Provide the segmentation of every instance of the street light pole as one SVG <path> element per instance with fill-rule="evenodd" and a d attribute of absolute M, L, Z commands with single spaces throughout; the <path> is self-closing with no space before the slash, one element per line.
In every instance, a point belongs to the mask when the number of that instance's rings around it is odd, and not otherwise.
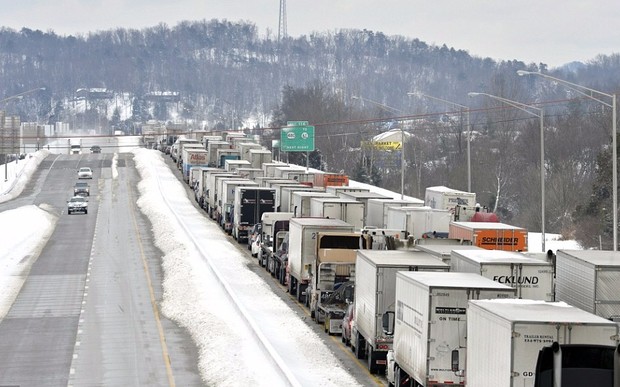
<path fill-rule="evenodd" d="M 0 104 L 1 103 L 7 102 L 14 99 L 19 99 L 23 97 L 24 96 L 37 91 L 43 91 L 47 89 L 45 87 L 41 87 L 39 88 L 31 89 L 23 92 L 0 100 Z M 4 159 L 5 167 L 5 183 L 8 179 L 8 170 L 7 153 L 5 150 L 5 161 Z M 0 123 L 0 128 L 4 129 L 4 123 Z"/>
<path fill-rule="evenodd" d="M 558 83 L 588 98 L 596 101 L 612 109 L 612 188 L 612 198 L 613 202 L 612 206 L 613 216 L 613 251 L 617 251 L 618 243 L 618 184 L 617 179 L 618 175 L 617 170 L 617 98 L 616 94 L 609 94 L 593 89 L 567 81 L 539 72 L 534 72 L 522 70 L 518 70 L 517 73 L 519 76 L 530 75 L 534 75 L 549 79 Z M 611 98 L 611 103 L 603 101 L 601 97 Z"/>
<path fill-rule="evenodd" d="M 402 124 L 400 125 L 401 137 L 401 193 L 401 200 L 405 199 L 404 198 L 404 177 L 405 159 L 404 152 L 405 146 L 405 142 L 404 125 Z M 379 102 L 357 96 L 350 97 L 355 100 L 359 100 L 363 102 L 369 102 L 376 105 L 380 107 L 386 111 L 393 114 L 404 114 L 401 110 L 388 106 Z M 373 146 L 374 148 L 374 141 Z"/>
<path fill-rule="evenodd" d="M 501 97 L 485 93 L 468 92 L 469 97 L 481 96 L 485 96 L 504 103 L 517 109 L 539 118 L 540 126 L 540 174 L 541 196 L 541 232 L 542 252 L 545 253 L 545 199 L 545 184 L 544 161 L 544 113 L 543 109 L 539 108 Z"/>
<path fill-rule="evenodd" d="M 421 93 L 413 92 L 408 92 L 407 95 L 410 96 L 419 96 L 427 98 L 448 104 L 465 110 L 466 114 L 467 136 L 467 171 L 468 181 L 467 188 L 468 192 L 472 192 L 471 183 L 471 149 L 470 145 L 471 139 L 470 113 L 469 107 L 457 103 L 432 96 Z"/>

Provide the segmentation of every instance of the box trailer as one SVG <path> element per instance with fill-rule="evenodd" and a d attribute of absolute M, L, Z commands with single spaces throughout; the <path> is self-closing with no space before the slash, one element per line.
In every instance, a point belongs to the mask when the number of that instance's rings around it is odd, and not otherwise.
<path fill-rule="evenodd" d="M 262 168 L 263 164 L 272 162 L 272 155 L 271 151 L 264 149 L 249 149 L 249 155 L 248 160 L 251 164 L 253 168 Z"/>
<path fill-rule="evenodd" d="M 247 242 L 249 230 L 256 224 L 261 222 L 262 214 L 266 212 L 275 212 L 275 190 L 270 188 L 256 187 L 246 187 L 236 187 L 233 209 L 233 222 L 232 235 L 235 240 L 240 243 Z"/>
<path fill-rule="evenodd" d="M 255 178 L 263 176 L 263 170 L 259 168 L 237 168 L 236 172 L 240 177 L 245 178 L 252 180 L 256 179 Z"/>
<path fill-rule="evenodd" d="M 361 230 L 364 226 L 365 218 L 364 220 L 365 204 L 354 200 L 349 200 L 338 198 L 325 198 L 315 197 L 311 199 L 310 208 L 310 217 L 317 217 L 340 219 L 354 226 L 357 230 Z"/>
<path fill-rule="evenodd" d="M 305 293 L 310 277 L 310 272 L 311 268 L 317 259 L 317 235 L 321 232 L 342 232 L 349 233 L 354 232 L 354 226 L 338 219 L 310 218 L 291 218 L 289 224 L 289 241 L 288 266 L 290 277 L 288 285 L 290 294 L 295 295 L 297 299 L 301 301 Z"/>
<path fill-rule="evenodd" d="M 275 173 L 275 169 L 279 167 L 284 167 L 289 166 L 289 164 L 280 162 L 272 162 L 270 163 L 263 163 L 261 166 L 264 172 L 263 176 L 273 178 Z"/>
<path fill-rule="evenodd" d="M 527 251 L 528 245 L 527 241 L 528 233 L 526 229 L 502 223 L 494 222 L 451 222 L 449 228 L 449 238 L 467 240 L 476 246 L 491 250 L 520 251 Z"/>
<path fill-rule="evenodd" d="M 216 166 L 219 168 L 224 168 L 226 160 L 240 160 L 240 153 L 237 149 L 224 148 L 220 148 L 215 150 L 217 154 L 216 159 Z"/>
<path fill-rule="evenodd" d="M 204 208 L 212 219 L 216 203 L 215 192 L 216 181 L 215 177 L 221 175 L 229 177 L 233 177 L 236 175 L 226 171 L 222 169 L 216 168 L 212 168 L 214 169 L 206 171 L 206 177 L 203 177 L 204 181 L 204 189 L 203 193 L 204 197 Z"/>
<path fill-rule="evenodd" d="M 235 192 L 238 187 L 247 187 L 258 186 L 258 184 L 248 179 L 230 178 L 232 179 L 220 179 L 221 185 L 220 193 L 218 203 L 218 212 L 222 215 L 220 221 L 220 226 L 230 235 L 232 231 L 233 219 L 233 212 Z"/>
<path fill-rule="evenodd" d="M 407 379 L 412 378 L 419 385 L 425 387 L 463 385 L 465 380 L 466 352 L 468 336 L 467 327 L 469 301 L 479 299 L 513 298 L 516 290 L 473 273 L 433 272 L 400 272 L 396 274 L 396 311 L 394 331 L 393 358 L 394 362 L 391 366 L 389 381 L 398 386 Z M 469 385 L 479 387 L 475 383 Z"/>
<path fill-rule="evenodd" d="M 252 157 L 250 153 L 251 150 L 265 150 L 262 145 L 259 144 L 254 142 L 243 142 L 236 144 L 236 149 L 240 150 L 240 155 L 242 160 L 245 160 L 251 163 L 252 161 Z M 272 153 L 268 151 L 270 155 Z"/>
<path fill-rule="evenodd" d="M 208 152 L 202 148 L 201 144 L 196 144 L 200 146 L 196 148 L 188 147 L 183 148 L 182 164 L 183 178 L 186 183 L 190 183 L 190 178 L 189 174 L 191 167 L 208 167 Z"/>
<path fill-rule="evenodd" d="M 357 332 L 356 336 L 351 338 L 351 344 L 357 358 L 368 357 L 368 368 L 371 373 L 384 373 L 387 362 L 386 357 L 387 351 L 392 349 L 393 336 L 385 331 L 382 323 L 384 315 L 395 312 L 395 305 L 396 273 L 400 271 L 449 271 L 450 267 L 439 259 L 426 253 L 412 250 L 358 250 L 355 265 L 355 283 L 360 285 L 355 287 L 355 323 Z"/>
<path fill-rule="evenodd" d="M 232 160 L 228 159 L 224 161 L 224 169 L 230 172 L 235 172 L 239 168 L 246 168 L 251 167 L 251 164 L 246 160 Z"/>
<path fill-rule="evenodd" d="M 426 252 L 441 259 L 444 262 L 450 265 L 451 261 L 452 251 L 456 249 L 463 250 L 482 250 L 482 248 L 476 246 L 460 243 L 458 240 L 448 239 L 441 244 L 417 244 L 416 249 Z"/>
<path fill-rule="evenodd" d="M 406 230 L 409 236 L 416 240 L 424 238 L 428 236 L 432 237 L 439 236 L 446 237 L 448 234 L 451 217 L 450 211 L 441 209 L 434 209 L 427 206 L 417 207 L 394 207 L 388 208 L 387 223 L 387 228 L 394 229 L 401 229 Z"/>
<path fill-rule="evenodd" d="M 589 312 L 620 323 L 620 252 L 595 250 L 557 250 L 556 255 L 556 300 L 565 302 Z"/>
<path fill-rule="evenodd" d="M 525 256 L 517 252 L 497 250 L 461 250 L 457 248 L 451 253 L 451 271 L 475 273 L 498 282 L 512 287 L 517 290 L 516 297 L 535 300 L 554 301 L 554 270 L 551 262 Z"/>
<path fill-rule="evenodd" d="M 230 143 L 226 141 L 209 141 L 207 145 L 207 149 L 209 156 L 209 166 L 214 167 L 219 167 L 219 161 L 217 149 L 232 149 Z M 223 164 L 221 167 L 223 168 Z"/>
<path fill-rule="evenodd" d="M 292 202 L 289 211 L 294 213 L 296 217 L 311 217 L 311 202 L 312 198 L 338 198 L 334 195 L 326 192 L 299 191 L 298 191 L 292 194 Z"/>
<path fill-rule="evenodd" d="M 436 186 L 432 187 L 427 187 L 425 191 L 425 205 L 435 209 L 453 210 L 457 205 L 461 206 L 472 207 L 476 207 L 476 194 L 468 192 L 453 189 L 443 186 Z"/>
<path fill-rule="evenodd" d="M 372 198 L 368 200 L 367 205 L 366 226 L 381 228 L 387 228 L 387 210 L 391 207 L 402 207 L 423 206 L 424 204 L 423 200 L 417 199 L 406 200 L 388 199 L 382 199 Z"/>
<path fill-rule="evenodd" d="M 318 173 L 314 175 L 314 186 L 319 187 L 344 186 L 348 186 L 349 182 L 348 176 L 343 174 L 323 173 Z"/>
<path fill-rule="evenodd" d="M 297 186 L 288 186 L 282 187 L 281 191 L 280 202 L 279 201 L 281 211 L 288 211 L 293 212 L 291 208 L 293 201 L 293 194 L 296 192 L 324 192 L 324 188 L 317 188 L 304 185 L 299 185 Z"/>
<path fill-rule="evenodd" d="M 533 387 L 537 356 L 541 349 L 556 342 L 560 344 L 593 344 L 614 346 L 618 344 L 618 324 L 562 302 L 546 302 L 538 300 L 486 300 L 484 301 L 470 301 L 467 319 L 467 385 L 481 387 Z"/>

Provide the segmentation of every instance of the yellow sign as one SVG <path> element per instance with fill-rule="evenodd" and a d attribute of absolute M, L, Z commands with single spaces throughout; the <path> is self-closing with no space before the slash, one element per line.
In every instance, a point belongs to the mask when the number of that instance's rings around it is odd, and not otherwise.
<path fill-rule="evenodd" d="M 362 143 L 361 144 L 363 148 L 370 149 L 374 148 L 376 150 L 399 150 L 403 147 L 401 142 L 387 141 L 362 141 Z"/>

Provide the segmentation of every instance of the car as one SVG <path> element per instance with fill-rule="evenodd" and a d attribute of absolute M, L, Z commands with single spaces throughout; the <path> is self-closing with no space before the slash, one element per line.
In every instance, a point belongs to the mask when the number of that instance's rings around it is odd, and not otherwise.
<path fill-rule="evenodd" d="M 88 183 L 79 181 L 75 183 L 74 188 L 74 196 L 89 196 L 90 194 L 90 188 Z"/>
<path fill-rule="evenodd" d="M 342 323 L 342 342 L 349 346 L 351 342 L 351 333 L 353 324 L 355 317 L 355 303 L 353 302 L 348 303 Z"/>
<path fill-rule="evenodd" d="M 80 167 L 78 171 L 78 178 L 81 179 L 92 179 L 93 175 L 92 169 L 88 167 Z"/>
<path fill-rule="evenodd" d="M 88 201 L 85 197 L 81 196 L 72 196 L 67 202 L 67 210 L 69 215 L 76 213 L 81 213 L 88 214 Z"/>
<path fill-rule="evenodd" d="M 92 145 L 90 149 L 91 153 L 101 153 L 101 147 L 98 145 Z"/>

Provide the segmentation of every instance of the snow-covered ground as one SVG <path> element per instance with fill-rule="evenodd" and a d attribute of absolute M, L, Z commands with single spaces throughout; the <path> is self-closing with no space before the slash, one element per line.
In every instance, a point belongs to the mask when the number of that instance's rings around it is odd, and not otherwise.
<path fill-rule="evenodd" d="M 266 323 L 284 331 L 291 348 L 306 348 L 306 351 L 291 351 L 281 356 L 313 373 L 312 379 L 299 381 L 303 386 L 315 383 L 323 385 L 358 385 L 349 374 L 338 366 L 338 362 L 321 340 L 294 311 L 275 295 L 262 280 L 245 266 L 243 257 L 222 234 L 217 226 L 205 219 L 204 215 L 193 207 L 182 185 L 167 167 L 160 152 L 146 149 L 134 149 L 136 164 L 141 176 L 139 206 L 152 222 L 156 245 L 163 251 L 164 289 L 162 308 L 165 315 L 187 328 L 197 343 L 200 353 L 200 367 L 203 377 L 209 384 L 220 385 L 274 385 L 270 368 L 255 359 L 262 357 L 250 343 L 249 333 L 241 330 L 242 325 L 233 320 L 230 303 L 219 302 L 211 295 L 218 291 L 206 278 L 214 275 L 208 265 L 213 265 L 227 281 L 234 281 L 230 286 L 255 294 L 256 305 L 242 304 L 241 308 L 249 309 L 252 315 L 260 309 L 269 310 L 273 320 Z M 4 316 L 18 293 L 38 252 L 54 229 L 57 216 L 47 205 L 25 207 L 0 212 L 0 319 Z M 41 160 L 47 156 L 48 151 L 40 151 L 13 165 L 7 175 L 7 182 L 0 180 L 0 202 L 12 199 L 20 193 Z M 208 246 L 198 245 L 181 231 L 177 214 L 181 214 L 185 220 L 203 230 L 197 239 L 208 241 Z M 546 249 L 580 249 L 576 241 L 559 241 L 556 234 L 546 234 Z M 541 251 L 540 233 L 529 233 L 530 251 Z M 115 156 L 112 165 L 113 178 L 117 177 Z M 236 359 L 236 366 L 224 359 Z M 167 207 L 161 204 L 165 201 L 169 202 Z"/>

